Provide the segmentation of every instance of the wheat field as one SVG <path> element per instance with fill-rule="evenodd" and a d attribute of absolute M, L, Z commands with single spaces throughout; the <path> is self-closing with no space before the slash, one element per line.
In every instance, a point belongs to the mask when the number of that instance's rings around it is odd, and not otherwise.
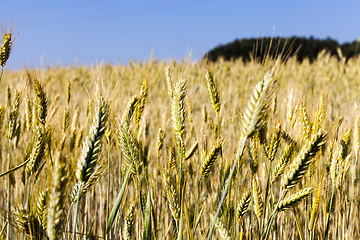
<path fill-rule="evenodd" d="M 0 181 L 1 239 L 359 239 L 360 209 L 359 185 L 360 169 L 358 162 L 360 143 L 360 113 L 358 92 L 360 88 L 360 58 L 345 59 L 340 52 L 338 59 L 323 51 L 314 62 L 267 57 L 261 64 L 256 60 L 244 63 L 240 60 L 211 63 L 204 61 L 194 63 L 186 60 L 169 62 L 153 60 L 122 65 L 71 66 L 42 69 L 4 70 L 0 84 L 0 128 L 1 156 Z M 6 50 L 3 43 L 2 52 Z"/>

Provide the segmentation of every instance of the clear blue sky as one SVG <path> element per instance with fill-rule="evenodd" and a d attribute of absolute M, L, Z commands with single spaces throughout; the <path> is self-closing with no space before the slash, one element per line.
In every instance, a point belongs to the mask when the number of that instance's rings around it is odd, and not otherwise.
<path fill-rule="evenodd" d="M 220 44 L 225 44 L 239 38 L 260 37 L 273 35 L 287 37 L 294 36 L 323 38 L 330 37 L 342 43 L 357 40 L 360 36 L 360 0 L 354 0 L 336 1 L 332 0 L 324 1 L 311 0 L 299 1 L 292 0 L 268 1 L 240 1 L 190 0 L 178 1 L 172 0 L 164 1 L 154 0 L 100 1 L 91 0 L 83 1 L 78 0 L 44 1 L 23 0 L 19 1 L 2 1 L 0 9 L 0 21 L 6 25 L 10 25 L 12 17 L 16 22 L 15 32 L 19 32 L 7 66 L 12 69 L 17 69 L 25 66 L 38 67 L 42 59 L 43 65 L 55 66 L 59 59 L 61 65 L 73 65 L 76 59 L 79 64 L 85 64 L 90 65 L 98 62 L 127 64 L 131 59 L 144 60 L 149 58 L 153 49 L 155 58 L 162 60 L 169 60 L 174 58 L 183 59 L 191 50 L 194 60 L 199 59 L 204 53 Z"/>

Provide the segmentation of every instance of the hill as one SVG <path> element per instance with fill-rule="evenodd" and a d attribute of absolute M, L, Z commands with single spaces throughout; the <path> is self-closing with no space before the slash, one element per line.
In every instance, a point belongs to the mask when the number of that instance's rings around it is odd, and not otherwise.
<path fill-rule="evenodd" d="M 237 39 L 227 44 L 218 46 L 208 52 L 205 56 L 209 58 L 210 61 L 214 62 L 221 57 L 227 60 L 241 58 L 245 61 L 250 60 L 254 56 L 262 56 L 265 54 L 271 45 L 271 53 L 276 53 L 277 49 L 289 51 L 290 55 L 297 54 L 298 60 L 301 61 L 307 57 L 312 62 L 323 49 L 325 49 L 333 55 L 338 55 L 337 49 L 340 48 L 343 55 L 348 59 L 360 53 L 359 45 L 359 41 L 354 41 L 350 43 L 339 44 L 336 40 L 329 38 L 322 40 L 311 37 L 309 38 L 300 37 L 280 38 L 275 38 L 267 37 L 262 39 L 252 38 Z"/>

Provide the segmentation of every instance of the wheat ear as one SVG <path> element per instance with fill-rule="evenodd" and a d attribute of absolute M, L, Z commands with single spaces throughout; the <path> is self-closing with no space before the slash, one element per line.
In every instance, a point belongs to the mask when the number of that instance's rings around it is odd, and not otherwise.
<path fill-rule="evenodd" d="M 123 238 L 126 240 L 130 240 L 134 234 L 135 221 L 135 217 L 134 213 L 136 205 L 136 203 L 134 200 L 129 206 L 125 214 L 125 221 L 124 225 Z"/>
<path fill-rule="evenodd" d="M 294 151 L 294 147 L 293 144 L 288 144 L 285 148 L 284 152 L 281 157 L 274 169 L 273 172 L 273 177 L 272 181 L 273 183 L 276 179 L 276 178 L 280 176 L 284 173 L 290 162 L 291 157 Z"/>
<path fill-rule="evenodd" d="M 39 169 L 41 162 L 45 155 L 45 150 L 46 138 L 45 134 L 46 134 L 43 126 L 40 125 L 35 128 L 34 143 L 32 150 L 30 155 L 28 164 L 26 166 L 26 173 L 29 175 L 36 173 Z"/>
<path fill-rule="evenodd" d="M 173 182 L 172 178 L 170 174 L 166 169 L 163 173 L 163 178 L 165 185 L 166 194 L 169 204 L 170 210 L 175 221 L 178 221 L 180 216 L 180 204 L 178 194 L 176 190 L 175 184 Z"/>
<path fill-rule="evenodd" d="M 282 180 L 282 184 L 283 188 L 288 189 L 293 187 L 300 182 L 302 178 L 307 171 L 311 163 L 313 158 L 320 149 L 320 148 L 324 143 L 325 138 L 326 134 L 319 132 L 313 135 L 309 140 L 307 140 L 304 146 L 301 150 L 299 154 L 290 165 L 288 170 L 283 176 Z"/>
<path fill-rule="evenodd" d="M 13 140 L 16 134 L 16 129 L 18 124 L 17 120 L 18 120 L 20 104 L 21 102 L 21 93 L 20 91 L 16 91 L 15 94 L 15 98 L 13 102 L 11 103 L 11 107 L 9 115 L 8 126 L 8 133 L 7 135 L 9 140 Z"/>
<path fill-rule="evenodd" d="M 47 200 L 48 190 L 46 189 L 42 190 L 44 191 L 39 192 L 39 194 L 37 200 L 37 217 L 38 219 L 40 224 L 41 224 L 43 229 L 45 230 L 47 226 Z"/>
<path fill-rule="evenodd" d="M 2 32 L 3 37 L 1 46 L 0 51 L 0 64 L 3 68 L 4 67 L 10 55 L 10 54 L 12 47 L 12 35 L 11 30 L 8 34 L 4 28 Z M 1 76 L 0 78 L 1 80 Z"/>
<path fill-rule="evenodd" d="M 246 191 L 241 198 L 237 208 L 237 220 L 239 223 L 242 217 L 246 212 L 250 204 L 251 200 L 251 193 L 250 191 Z"/>
<path fill-rule="evenodd" d="M 295 193 L 285 198 L 280 202 L 278 211 L 284 211 L 295 207 L 305 198 L 310 195 L 310 194 L 313 190 L 313 187 L 308 187 L 310 188 L 306 188 L 302 189 Z"/>
<path fill-rule="evenodd" d="M 202 178 L 207 179 L 215 163 L 215 162 L 221 151 L 223 142 L 224 141 L 220 140 L 215 143 L 212 148 L 203 162 L 201 167 L 200 174 Z"/>
<path fill-rule="evenodd" d="M 47 220 L 47 228 L 46 228 L 49 240 L 58 240 L 62 239 L 63 227 L 62 218 L 64 206 L 64 201 L 67 182 L 67 175 L 65 170 L 66 160 L 60 153 L 57 153 L 54 162 L 52 174 L 52 184 L 49 191 L 48 211 Z"/>
<path fill-rule="evenodd" d="M 217 88 L 214 81 L 212 73 L 209 71 L 207 71 L 205 75 L 208 91 L 210 98 L 211 104 L 217 116 L 219 116 L 220 108 L 221 107 L 220 100 L 220 96 Z"/>
<path fill-rule="evenodd" d="M 141 116 L 144 110 L 145 105 L 147 100 L 148 92 L 148 84 L 147 79 L 144 79 L 144 80 L 141 86 L 140 99 L 137 101 L 134 114 L 134 119 L 136 124 L 139 125 L 140 123 Z"/>
<path fill-rule="evenodd" d="M 47 108 L 48 106 L 47 101 L 43 87 L 37 79 L 34 79 L 33 82 L 35 92 L 36 100 L 36 111 L 37 121 L 42 124 L 45 125 L 47 113 Z"/>

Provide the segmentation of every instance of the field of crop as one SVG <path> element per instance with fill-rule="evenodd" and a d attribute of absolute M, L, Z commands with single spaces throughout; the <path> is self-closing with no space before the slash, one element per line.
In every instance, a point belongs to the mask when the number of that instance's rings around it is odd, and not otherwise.
<path fill-rule="evenodd" d="M 127 65 L 108 65 L 59 67 L 44 69 L 5 70 L 0 83 L 0 139 L 1 143 L 0 176 L 0 239 L 232 239 L 359 239 L 360 211 L 359 181 L 360 169 L 358 162 L 360 143 L 360 104 L 360 58 L 345 60 L 339 51 L 339 60 L 323 51 L 313 63 L 305 60 L 301 64 L 292 58 L 283 61 L 269 58 L 261 64 L 254 60 L 245 64 L 240 60 L 211 63 L 171 62 L 131 62 Z"/>

